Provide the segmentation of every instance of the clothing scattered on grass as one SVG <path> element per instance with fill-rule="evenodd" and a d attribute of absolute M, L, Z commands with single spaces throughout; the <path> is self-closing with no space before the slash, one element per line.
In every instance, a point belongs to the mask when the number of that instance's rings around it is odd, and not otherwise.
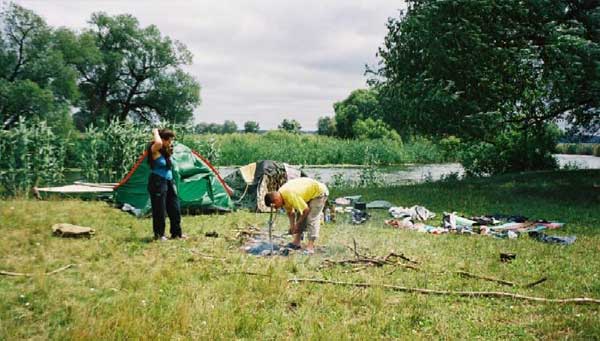
<path fill-rule="evenodd" d="M 425 221 L 434 218 L 436 215 L 423 206 L 416 205 L 409 208 L 407 207 L 392 207 L 388 210 L 391 215 L 395 218 L 403 218 L 410 217 L 414 221 Z"/>
<path fill-rule="evenodd" d="M 354 196 L 350 196 L 340 197 L 335 199 L 334 202 L 337 205 L 346 206 L 351 205 L 355 202 L 361 201 L 362 197 L 361 195 L 356 195 Z"/>
<path fill-rule="evenodd" d="M 449 233 L 489 235 L 498 238 L 515 239 L 524 234 L 528 234 L 537 240 L 548 243 L 553 243 L 567 245 L 573 244 L 577 237 L 571 236 L 549 236 L 541 231 L 552 229 L 557 229 L 563 227 L 563 223 L 544 220 L 529 221 L 527 217 L 520 216 L 494 215 L 473 217 L 469 219 L 459 216 L 455 212 L 451 213 L 444 212 L 441 227 L 437 227 L 418 223 L 419 219 L 416 219 L 407 212 L 393 208 L 389 212 L 396 219 L 385 220 L 385 224 L 395 228 L 412 230 L 424 233 L 439 234 Z"/>
<path fill-rule="evenodd" d="M 576 236 L 554 236 L 546 235 L 544 232 L 534 231 L 529 232 L 529 237 L 539 241 L 552 244 L 569 245 L 573 244 L 576 240 Z"/>
<path fill-rule="evenodd" d="M 370 217 L 370 214 L 365 211 L 356 209 L 352 210 L 351 218 L 351 222 L 356 225 L 358 224 L 362 224 L 367 221 Z"/>
<path fill-rule="evenodd" d="M 366 204 L 366 208 L 369 209 L 388 209 L 394 206 L 393 204 L 387 201 L 383 200 L 374 200 L 376 201 L 372 201 Z"/>

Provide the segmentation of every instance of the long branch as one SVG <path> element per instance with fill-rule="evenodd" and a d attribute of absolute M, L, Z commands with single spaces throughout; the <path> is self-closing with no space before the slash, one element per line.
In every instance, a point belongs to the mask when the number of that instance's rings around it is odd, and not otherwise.
<path fill-rule="evenodd" d="M 11 276 L 20 276 L 31 277 L 35 275 L 32 273 L 24 273 L 16 272 L 4 271 L 0 271 L 0 275 Z M 44 273 L 46 274 L 44 275 L 52 275 L 65 270 L 74 266 L 76 265 L 74 264 L 69 264 L 67 265 L 52 271 Z"/>
<path fill-rule="evenodd" d="M 365 288 L 372 287 L 379 287 L 396 291 L 418 293 L 423 294 L 442 295 L 457 296 L 473 298 L 486 297 L 509 298 L 528 301 L 544 303 L 555 303 L 566 304 L 570 303 L 581 304 L 600 304 L 600 299 L 589 298 L 585 297 L 571 298 L 552 299 L 540 297 L 527 296 L 523 295 L 504 292 L 470 291 L 462 291 L 440 290 L 420 288 L 415 288 L 384 284 L 359 283 L 335 281 L 309 278 L 295 278 L 287 280 L 288 282 L 299 283 L 305 282 L 321 284 L 327 284 Z"/>

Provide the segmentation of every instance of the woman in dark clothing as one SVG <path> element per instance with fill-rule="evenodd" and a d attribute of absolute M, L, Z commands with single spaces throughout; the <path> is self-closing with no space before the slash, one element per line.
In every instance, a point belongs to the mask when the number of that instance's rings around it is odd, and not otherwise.
<path fill-rule="evenodd" d="M 172 145 L 175 135 L 173 131 L 166 129 L 159 130 L 153 128 L 153 141 L 149 146 L 148 151 L 151 170 L 148 185 L 148 189 L 151 199 L 154 236 L 155 240 L 168 240 L 164 235 L 165 231 L 165 212 L 169 217 L 171 238 L 177 238 L 186 239 L 187 237 L 182 233 L 181 222 L 180 207 L 176 189 L 173 180 L 171 157 L 172 151 Z"/>

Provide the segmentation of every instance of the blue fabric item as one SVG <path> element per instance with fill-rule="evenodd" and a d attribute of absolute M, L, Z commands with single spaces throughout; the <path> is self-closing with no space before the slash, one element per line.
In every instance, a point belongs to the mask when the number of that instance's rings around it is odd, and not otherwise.
<path fill-rule="evenodd" d="M 167 180 L 171 180 L 174 178 L 173 177 L 171 169 L 167 168 L 167 164 L 166 159 L 162 154 L 160 157 L 154 160 L 153 159 L 153 164 L 152 173 L 158 175 Z"/>
<path fill-rule="evenodd" d="M 288 256 L 290 249 L 286 247 L 282 247 L 274 243 L 272 244 L 268 242 L 261 242 L 253 246 L 246 251 L 253 255 L 260 256 L 279 255 L 284 256 Z M 273 250 L 273 254 L 271 254 L 271 250 Z"/>

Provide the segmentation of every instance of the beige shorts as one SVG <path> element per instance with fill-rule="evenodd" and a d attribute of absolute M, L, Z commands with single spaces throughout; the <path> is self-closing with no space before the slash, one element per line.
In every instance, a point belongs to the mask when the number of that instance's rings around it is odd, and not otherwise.
<path fill-rule="evenodd" d="M 308 215 L 302 225 L 302 230 L 308 232 L 308 240 L 315 241 L 319 236 L 321 218 L 323 214 L 323 210 L 327 201 L 328 196 L 325 194 L 313 199 L 308 202 L 308 206 L 310 207 L 310 211 Z"/>

